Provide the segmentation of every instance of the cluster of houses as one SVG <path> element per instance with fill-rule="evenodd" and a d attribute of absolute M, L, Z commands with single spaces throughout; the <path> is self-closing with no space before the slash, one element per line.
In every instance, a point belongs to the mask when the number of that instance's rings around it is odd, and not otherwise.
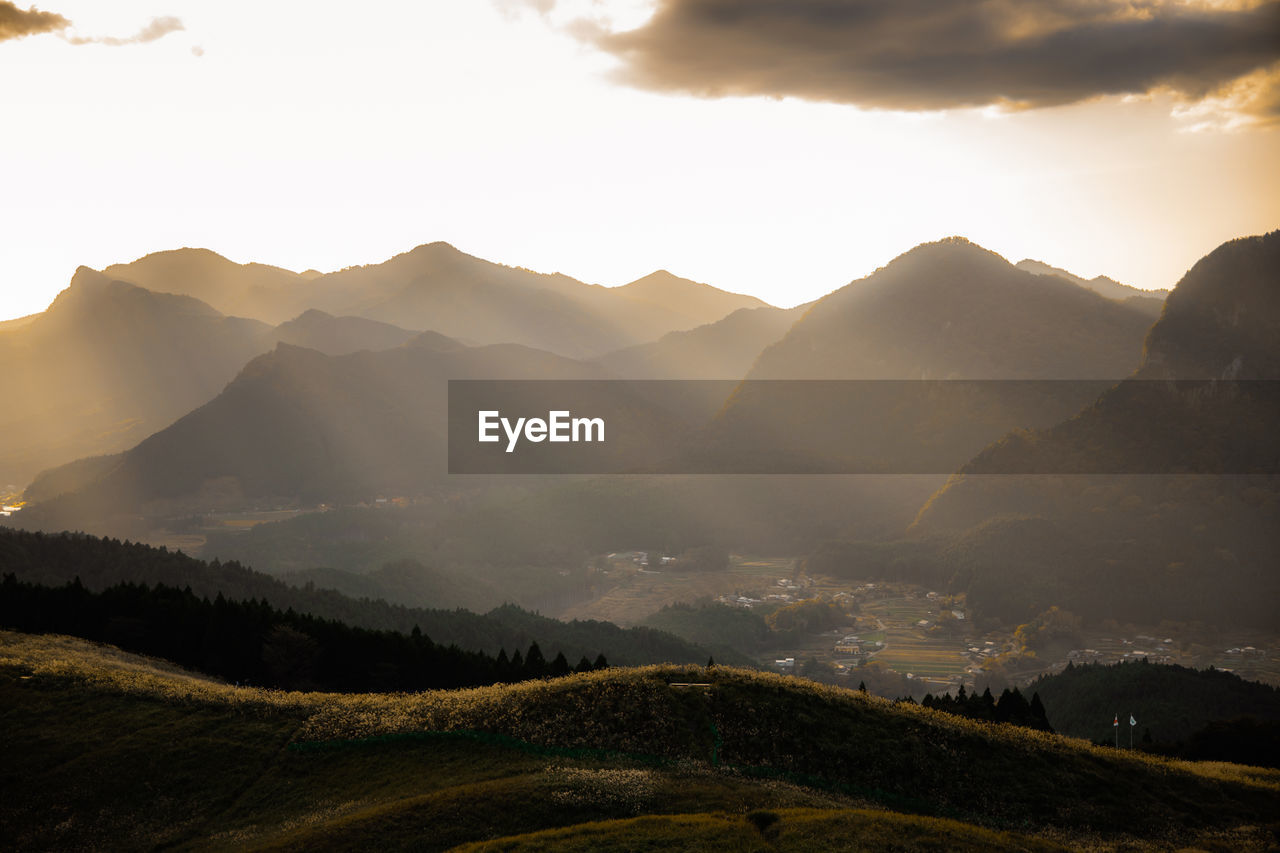
<path fill-rule="evenodd" d="M 779 591 L 765 593 L 761 599 L 739 594 L 723 594 L 717 597 L 718 602 L 736 607 L 749 608 L 763 603 L 780 604 L 789 604 L 806 598 L 805 591 L 812 586 L 812 581 L 806 577 L 799 581 L 789 578 L 778 578 L 775 583 L 774 589 Z"/>
<path fill-rule="evenodd" d="M 884 642 L 863 640 L 858 634 L 849 634 L 844 636 L 833 645 L 834 654 L 852 657 L 867 657 L 881 650 L 884 646 Z"/>
<path fill-rule="evenodd" d="M 1119 647 L 1110 650 L 1087 648 L 1069 650 L 1067 657 L 1069 663 L 1078 664 L 1128 662 L 1146 660 L 1152 663 L 1170 664 L 1178 662 L 1172 653 L 1172 647 L 1175 641 L 1170 637 L 1162 640 L 1146 635 L 1138 635 L 1136 640 L 1122 639 L 1118 641 Z M 1104 640 L 1106 644 L 1112 641 Z"/>
<path fill-rule="evenodd" d="M 734 595 L 722 594 L 715 599 L 721 603 L 729 605 L 748 609 L 756 605 L 763 603 L 764 599 L 750 597 L 742 595 Z"/>
<path fill-rule="evenodd" d="M 607 559 L 612 560 L 628 560 L 642 568 L 648 568 L 651 561 L 650 558 L 650 553 L 645 551 L 625 551 L 611 553 L 607 555 Z M 666 566 L 675 562 L 677 557 L 668 555 L 659 555 L 660 565 Z"/>

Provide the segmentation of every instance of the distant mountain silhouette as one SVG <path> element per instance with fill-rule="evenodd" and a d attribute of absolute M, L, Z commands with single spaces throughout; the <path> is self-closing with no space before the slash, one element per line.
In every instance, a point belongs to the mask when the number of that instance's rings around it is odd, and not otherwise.
<path fill-rule="evenodd" d="M 1101 389 L 1096 383 L 1059 383 L 1051 393 L 1027 392 L 1027 383 L 935 383 L 928 387 L 909 380 L 1119 380 L 1136 367 L 1150 319 L 1143 313 L 1058 278 L 1037 276 L 1018 269 L 997 255 L 958 237 L 916 247 L 876 272 L 817 301 L 780 340 L 763 350 L 744 382 L 710 426 L 694 460 L 716 460 L 713 467 L 747 465 L 749 470 L 808 472 L 865 471 L 892 473 L 939 473 L 953 470 L 990 442 L 1016 426 L 1050 426 L 1088 403 Z M 850 386 L 767 380 L 906 380 L 861 387 L 854 396 L 844 397 Z M 776 454 L 775 462 L 760 462 L 767 450 Z"/>
<path fill-rule="evenodd" d="M 597 361 L 619 377 L 631 379 L 735 379 L 744 377 L 764 348 L 780 339 L 809 306 L 805 305 L 790 309 L 769 307 L 740 309 L 715 322 L 684 331 L 670 332 L 655 342 L 629 347 L 603 356 Z"/>
<path fill-rule="evenodd" d="M 23 483 L 40 469 L 83 456 L 126 448 L 213 396 L 251 358 L 269 347 L 270 327 L 258 321 L 226 317 L 192 297 L 154 293 L 82 267 L 48 309 L 21 326 L 0 331 L 0 401 L 0 482 Z"/>
<path fill-rule="evenodd" d="M 1098 293 L 1107 298 L 1123 302 L 1155 317 L 1159 315 L 1162 309 L 1164 300 L 1169 294 L 1168 289 L 1145 290 L 1120 283 L 1106 276 L 1101 275 L 1091 279 L 1085 279 L 1070 272 L 1032 259 L 1024 259 L 1016 265 L 1019 269 L 1039 275 L 1050 275 L 1059 277 Z"/>
<path fill-rule="evenodd" d="M 740 308 L 765 306 L 762 301 L 689 281 L 661 271 L 616 289 L 586 284 L 561 274 L 541 274 L 472 257 L 441 241 L 418 247 L 379 264 L 353 267 L 325 275 L 297 274 L 259 265 L 237 265 L 207 250 L 184 249 L 150 255 L 132 263 L 110 267 L 107 274 L 156 290 L 195 294 L 224 311 L 277 323 L 310 309 L 377 320 L 419 330 L 431 329 L 470 343 L 517 343 L 577 358 L 594 356 L 630 345 L 652 341 L 666 333 L 712 322 Z"/>
<path fill-rule="evenodd" d="M 23 512 L 23 524 L 43 527 L 93 527 L 92 520 L 123 515 L 169 515 L 277 503 L 357 502 L 383 495 L 421 495 L 441 489 L 447 472 L 448 379 L 608 379 L 599 367 L 513 344 L 443 349 L 411 344 L 378 352 L 363 351 L 336 357 L 285 344 L 250 362 L 220 395 L 124 453 L 112 458 L 82 461 L 48 472 L 33 485 L 31 499 L 43 498 Z M 593 398 L 605 406 L 609 398 L 603 393 Z"/>
<path fill-rule="evenodd" d="M 295 318 L 276 327 L 274 337 L 279 342 L 320 351 L 330 355 L 339 355 L 366 349 L 373 350 L 391 349 L 405 344 L 423 334 L 430 335 L 435 333 L 418 333 L 388 324 L 356 317 L 336 317 L 315 309 L 310 309 Z"/>
<path fill-rule="evenodd" d="M 1067 282 L 1022 271 L 999 256 L 959 237 L 917 246 L 879 270 L 818 300 L 781 340 L 764 351 L 748 379 L 1079 379 L 1124 378 L 1139 362 L 1143 338 L 1152 320 L 1141 311 L 1121 305 Z"/>
<path fill-rule="evenodd" d="M 153 292 L 83 267 L 46 311 L 0 329 L 0 357 L 6 369 L 0 377 L 0 435 L 0 483 L 22 484 L 42 469 L 84 456 L 121 451 L 216 395 L 252 357 L 268 351 L 279 341 L 293 342 L 333 354 L 398 346 L 418 334 L 374 321 L 309 312 L 275 328 L 256 320 L 224 316 L 208 304 L 189 296 Z"/>
<path fill-rule="evenodd" d="M 604 290 L 611 296 L 620 297 L 626 301 L 628 310 L 622 319 L 644 320 L 644 312 L 653 315 L 646 323 L 658 323 L 668 314 L 676 318 L 672 330 L 690 329 L 713 322 L 741 309 L 769 307 L 764 302 L 756 298 L 728 292 L 710 285 L 679 277 L 666 270 L 659 270 L 623 286 Z"/>
<path fill-rule="evenodd" d="M 185 248 L 150 254 L 129 264 L 115 264 L 105 268 L 102 273 L 111 278 L 126 281 L 156 292 L 183 294 L 197 298 L 225 314 L 253 318 L 274 325 L 295 317 L 309 306 L 299 304 L 308 281 L 306 277 L 280 268 L 256 263 L 238 264 L 208 249 Z"/>

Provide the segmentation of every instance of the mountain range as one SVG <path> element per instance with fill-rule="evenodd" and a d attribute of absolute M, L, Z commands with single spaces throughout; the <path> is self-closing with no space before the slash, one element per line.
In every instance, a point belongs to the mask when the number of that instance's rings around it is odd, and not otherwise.
<path fill-rule="evenodd" d="M 755 298 L 732 294 L 660 271 L 623 287 L 605 288 L 485 262 L 436 242 L 377 265 L 348 269 L 328 276 L 312 272 L 299 274 L 260 264 L 237 264 L 207 250 L 186 249 L 158 253 L 99 272 L 83 267 L 45 313 L 0 324 L 0 397 L 9 402 L 0 418 L 0 483 L 18 488 L 42 470 L 80 458 L 123 451 L 214 397 L 254 357 L 284 343 L 333 355 L 406 346 L 461 347 L 450 335 L 469 341 L 528 344 L 550 352 L 591 355 L 655 340 L 672 331 L 703 326 L 739 310 L 777 312 Z"/>
<path fill-rule="evenodd" d="M 1266 456 L 1273 411 L 1253 397 L 1124 402 L 1129 389 L 1182 379 L 1268 379 L 1276 376 L 1275 234 L 1229 243 L 1195 266 L 1168 296 L 1153 327 L 1148 306 L 1095 292 L 1105 287 L 1027 261 L 1017 266 L 959 237 L 923 245 L 815 303 L 793 309 L 735 305 L 732 295 L 660 273 L 614 291 L 475 260 L 443 244 L 426 245 L 383 264 L 322 276 L 237 264 L 192 249 L 154 255 L 100 274 L 84 270 L 47 313 L 0 328 L 0 342 L 43 353 L 96 320 L 118 337 L 78 356 L 83 361 L 107 352 L 115 374 L 146 377 L 138 383 L 168 406 L 141 423 L 178 420 L 119 454 L 87 458 L 46 472 L 31 484 L 22 523 L 46 529 L 77 527 L 138 534 L 156 523 L 219 509 L 371 500 L 375 495 L 447 496 L 497 485 L 446 477 L 444 381 L 465 378 L 746 378 L 722 405 L 707 400 L 682 415 L 688 420 L 708 416 L 701 449 L 754 455 L 785 428 L 809 443 L 900 437 L 935 448 L 931 472 L 960 471 L 921 508 L 928 482 L 831 480 L 816 488 L 793 478 L 762 479 L 749 493 L 730 481 L 655 481 L 627 512 L 637 521 L 681 515 L 680 541 L 751 542 L 789 548 L 854 531 L 861 535 L 916 516 L 910 535 L 931 537 L 935 578 L 1006 619 L 1061 601 L 1093 605 L 1068 565 L 1092 579 L 1121 565 L 1162 591 L 1189 588 L 1221 610 L 1259 599 L 1259 562 L 1274 550 L 1266 534 L 1276 504 L 1271 480 L 1199 481 L 1194 487 L 1158 479 L 1072 490 L 1047 477 L 1028 483 L 979 477 L 1037 457 L 1051 470 L 1070 470 L 1071 454 L 1099 465 L 1147 457 L 1160 470 L 1177 470 L 1189 428 L 1208 436 L 1195 451 L 1219 459 L 1226 440 Z M 474 329 L 458 321 L 459 335 L 412 330 L 413 303 L 458 288 L 473 296 L 521 287 L 525 299 L 570 299 L 597 312 L 586 325 L 605 329 L 611 305 L 649 302 L 649 340 L 581 360 L 516 343 L 477 344 Z M 1039 405 L 965 391 L 931 420 L 909 406 L 845 412 L 818 398 L 788 399 L 777 380 L 949 380 L 1080 381 L 1074 393 Z M 509 525 L 522 554 L 575 554 L 607 543 L 557 522 L 556 503 L 591 503 L 591 491 L 567 482 L 555 498 L 530 479 L 513 500 L 502 496 L 447 522 L 468 538 L 494 523 Z M 1166 584 L 1189 528 L 1211 531 L 1188 554 L 1230 564 L 1238 596 L 1212 595 L 1213 583 Z M 305 292 L 319 301 L 280 325 L 230 317 L 190 296 L 148 290 L 111 276 L 222 298 L 227 310 L 293 312 Z M 426 537 L 449 572 L 465 572 L 475 549 L 440 527 Z M 1135 593 L 1110 610 L 1192 612 L 1191 599 L 1175 602 Z M 182 346 L 222 354 L 194 372 Z M 581 313 L 558 313 L 585 342 Z M 521 318 L 527 335 L 544 333 L 535 313 Z M 609 522 L 613 535 L 629 541 L 638 531 Z M 122 391 L 100 396 L 142 408 Z M 26 387 L 9 391 L 19 400 L 40 397 Z M 284 560 L 291 572 L 324 565 Z M 185 399 L 166 389 L 175 383 L 191 386 Z M 376 317 L 394 305 L 395 326 Z"/>
<path fill-rule="evenodd" d="M 385 322 L 419 331 L 432 330 L 471 344 L 507 343 L 520 344 L 575 358 L 593 357 L 631 345 L 653 341 L 669 332 L 711 323 L 738 309 L 765 307 L 763 301 L 690 281 L 661 270 L 618 288 L 590 285 L 561 274 L 539 274 L 526 269 L 501 265 L 470 256 L 441 241 L 418 247 L 379 264 L 351 267 L 330 274 L 294 273 L 257 264 L 237 264 L 208 250 L 184 249 L 152 254 L 131 263 L 107 267 L 104 274 L 154 290 L 196 296 L 224 313 L 280 323 L 309 309 Z"/>

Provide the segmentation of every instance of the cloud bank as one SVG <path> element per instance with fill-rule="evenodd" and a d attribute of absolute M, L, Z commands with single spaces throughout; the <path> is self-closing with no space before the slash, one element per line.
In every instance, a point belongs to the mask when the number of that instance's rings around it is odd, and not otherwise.
<path fill-rule="evenodd" d="M 1280 119 L 1276 93 L 1280 79 L 1280 2 L 1190 0 L 777 0 L 657 0 L 652 16 L 641 26 L 624 31 L 585 17 L 564 25 L 565 30 L 622 60 L 621 80 L 641 88 L 711 97 L 752 96 L 789 97 L 883 109 L 916 111 L 995 106 L 1016 110 L 1065 105 L 1108 95 L 1142 95 L 1169 91 L 1185 104 L 1217 98 L 1266 122 Z M 547 14 L 547 0 L 537 0 L 535 7 Z"/>

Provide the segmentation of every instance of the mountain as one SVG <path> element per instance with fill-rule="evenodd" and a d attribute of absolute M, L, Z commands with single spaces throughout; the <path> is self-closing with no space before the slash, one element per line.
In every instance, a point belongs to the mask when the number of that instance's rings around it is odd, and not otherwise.
<path fill-rule="evenodd" d="M 0 330 L 0 399 L 5 403 L 0 409 L 0 482 L 24 482 L 43 468 L 83 456 L 122 450 L 214 396 L 250 358 L 269 348 L 270 327 L 258 321 L 224 316 L 195 298 L 152 292 L 82 267 L 48 309 L 22 325 Z"/>
<path fill-rule="evenodd" d="M 337 317 L 315 309 L 309 309 L 298 316 L 277 326 L 273 336 L 276 341 L 333 355 L 341 355 L 361 350 L 380 350 L 396 348 L 413 340 L 434 333 L 417 333 L 386 323 L 355 317 Z M 445 346 L 450 340 L 445 338 Z"/>
<path fill-rule="evenodd" d="M 658 323 L 663 314 L 672 315 L 673 329 L 690 329 L 720 319 L 737 310 L 770 307 L 757 298 L 731 293 L 718 288 L 679 277 L 666 270 L 659 270 L 620 287 L 604 290 L 608 295 L 623 300 L 628 308 L 620 319 L 630 318 L 643 323 Z M 645 321 L 644 314 L 653 314 L 653 319 Z"/>
<path fill-rule="evenodd" d="M 1223 244 L 1191 268 L 1167 299 L 1165 313 L 1147 336 L 1144 359 L 1136 378 L 1151 379 L 1200 380 L 1205 379 L 1280 380 L 1280 262 L 1280 230 L 1268 234 L 1238 239 Z"/>
<path fill-rule="evenodd" d="M 657 339 L 668 332 L 712 322 L 740 308 L 765 306 L 762 301 L 658 272 L 623 287 L 609 288 L 584 283 L 560 274 L 548 275 L 489 262 L 463 253 L 446 243 L 436 242 L 418 247 L 379 264 L 353 267 L 323 275 L 298 275 L 259 265 L 237 265 L 206 250 L 184 249 L 153 254 L 132 263 L 108 267 L 109 275 L 154 289 L 206 296 L 210 303 L 230 311 L 276 323 L 310 309 L 386 322 L 419 330 L 430 329 L 470 343 L 516 343 L 576 358 L 595 356 L 619 348 Z"/>
<path fill-rule="evenodd" d="M 405 347 L 379 352 L 364 351 L 333 357 L 311 350 L 280 343 L 275 350 L 250 362 L 221 394 L 123 454 L 113 469 L 63 502 L 98 514 L 103 511 L 152 514 L 162 505 L 179 512 L 266 503 L 351 502 L 384 494 L 416 494 L 428 489 L 445 474 L 446 386 L 448 378 L 596 378 L 598 373 L 582 364 L 512 344 L 442 352 L 424 347 Z M 57 513 L 53 502 L 28 508 L 24 523 L 46 510 Z"/>
<path fill-rule="evenodd" d="M 1273 602 L 1280 599 L 1280 578 L 1273 570 L 1280 515 L 1280 444 L 1275 431 L 1280 412 L 1275 380 L 1280 378 L 1280 232 L 1228 242 L 1199 261 L 1176 286 L 1147 337 L 1143 361 L 1134 374 L 1069 419 L 1054 426 L 1007 435 L 970 460 L 921 510 L 913 527 L 918 533 L 957 531 L 972 541 L 972 584 L 981 584 L 987 611 L 1021 621 L 1033 610 L 1057 604 L 1090 617 L 1158 622 L 1163 619 L 1266 626 L 1278 624 Z M 974 533 L 992 530 L 996 520 L 1000 529 L 1051 527 L 1055 545 L 1041 548 L 1037 577 L 1027 574 L 1028 557 L 1010 558 L 1001 539 Z M 1073 476 L 1034 476 L 1034 472 L 1079 472 Z"/>
<path fill-rule="evenodd" d="M 390 496 L 421 496 L 484 488 L 487 480 L 448 479 L 450 456 L 447 439 L 451 409 L 464 410 L 467 404 L 450 398 L 449 381 L 471 379 L 606 380 L 611 378 L 598 367 L 518 345 L 463 347 L 430 335 L 395 349 L 334 356 L 286 344 L 250 362 L 218 396 L 111 461 L 87 462 L 48 473 L 37 485 L 42 496 L 56 494 L 45 482 L 59 482 L 65 493 L 24 508 L 22 524 L 43 529 L 96 529 L 137 536 L 138 517 L 176 517 L 215 510 L 284 505 L 349 504 Z M 651 446 L 670 445 L 670 436 L 688 428 L 681 415 L 661 410 L 617 383 L 603 382 L 554 394 L 554 404 L 629 427 L 626 435 L 584 446 L 574 444 L 528 445 L 547 455 L 530 457 L 530 473 L 572 471 L 572 465 L 594 453 L 622 459 L 646 459 Z M 508 410 L 547 412 L 549 392 L 542 382 L 505 395 Z M 525 459 L 524 453 L 510 457 L 489 445 L 474 445 L 477 458 L 494 448 L 500 461 Z M 475 430 L 474 415 L 464 428 Z"/>
<path fill-rule="evenodd" d="M 1169 296 L 1164 312 L 1147 335 L 1142 362 L 1130 378 L 1111 389 L 1070 420 L 1035 433 L 1008 436 L 967 465 L 961 473 L 978 474 L 1059 471 L 1090 473 L 1280 473 L 1280 443 L 1274 432 L 1280 405 L 1272 385 L 1280 376 L 1280 232 L 1228 242 L 1195 264 Z"/>
<path fill-rule="evenodd" d="M 671 332 L 656 341 L 619 350 L 601 357 L 598 362 L 616 375 L 629 379 L 738 379 L 744 377 L 764 348 L 780 339 L 809 306 L 804 305 L 789 309 L 769 307 L 740 309 L 717 321 L 688 330 Z"/>
<path fill-rule="evenodd" d="M 916 247 L 876 272 L 819 300 L 775 343 L 765 348 L 741 385 L 708 427 L 701 445 L 689 454 L 691 470 L 770 472 L 946 474 L 1010 429 L 1035 425 L 1048 426 L 1077 411 L 1110 383 L 1129 374 L 1138 363 L 1149 318 L 1143 313 L 1056 278 L 1037 276 L 1018 269 L 997 255 L 958 237 Z"/>
<path fill-rule="evenodd" d="M 189 296 L 155 292 L 82 267 L 45 312 L 0 329 L 0 361 L 6 368 L 0 379 L 0 396 L 5 402 L 0 419 L 0 433 L 6 438 L 0 450 L 0 483 L 24 483 L 39 471 L 81 457 L 112 453 L 129 447 L 215 396 L 248 361 L 284 340 L 332 354 L 399 346 L 419 334 L 361 318 L 335 317 L 312 310 L 274 328 L 256 320 L 225 316 L 208 304 Z M 35 491 L 48 494 L 48 481 Z"/>
<path fill-rule="evenodd" d="M 1139 361 L 1150 318 L 1141 311 L 1121 305 L 1056 278 L 1039 276 L 1018 269 L 1001 257 L 962 238 L 951 238 L 915 247 L 871 275 L 824 296 L 777 342 L 763 352 L 747 379 L 1119 379 L 1130 374 Z"/>
<path fill-rule="evenodd" d="M 1023 259 L 1016 266 L 1020 269 L 1039 275 L 1056 276 L 1098 293 L 1104 297 L 1125 303 L 1150 315 L 1154 318 L 1159 316 L 1165 299 L 1169 294 L 1168 289 L 1144 290 L 1120 283 L 1106 276 L 1100 275 L 1092 279 L 1085 279 L 1070 272 L 1032 259 Z"/>
<path fill-rule="evenodd" d="M 308 278 L 281 268 L 256 263 L 238 264 L 208 249 L 184 249 L 153 253 L 131 263 L 107 266 L 102 272 L 108 277 L 129 282 L 155 292 L 182 294 L 197 298 L 225 314 L 253 318 L 275 325 L 298 315 L 307 306 L 297 307 L 307 287 Z"/>

